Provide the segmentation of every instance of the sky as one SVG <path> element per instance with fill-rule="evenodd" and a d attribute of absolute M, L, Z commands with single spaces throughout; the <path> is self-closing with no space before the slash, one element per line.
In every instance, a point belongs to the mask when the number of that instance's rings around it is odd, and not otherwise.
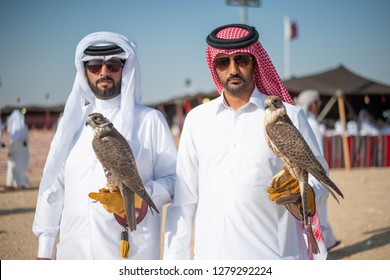
<path fill-rule="evenodd" d="M 225 0 L 151 0 L 147 1 L 135 0 L 62 0 L 0 0 L 0 107 L 21 105 L 52 106 L 65 103 L 72 87 L 76 72 L 74 61 L 75 50 L 79 41 L 90 33 L 98 31 L 110 31 L 122 34 L 137 45 L 137 54 L 141 69 L 144 104 L 151 105 L 187 95 L 193 95 L 200 92 L 209 93 L 215 89 L 205 58 L 206 37 L 213 30 L 222 25 L 233 23 L 242 23 L 242 8 L 227 5 Z M 292 76 L 299 77 L 318 73 L 335 68 L 342 64 L 352 72 L 375 81 L 390 85 L 390 0 L 330 0 L 326 1 L 312 0 L 261 0 L 261 6 L 247 8 L 248 23 L 258 30 L 261 42 L 282 79 L 286 78 L 284 71 L 284 49 L 283 18 L 287 16 L 298 25 L 298 37 L 290 42 L 290 72 Z M 188 86 L 186 80 L 192 81 Z"/>

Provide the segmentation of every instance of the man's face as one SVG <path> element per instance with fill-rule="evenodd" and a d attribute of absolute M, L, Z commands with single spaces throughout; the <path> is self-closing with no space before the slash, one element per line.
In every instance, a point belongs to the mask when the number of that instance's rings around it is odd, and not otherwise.
<path fill-rule="evenodd" d="M 86 64 L 86 75 L 88 83 L 96 98 L 104 100 L 110 99 L 119 95 L 121 90 L 121 86 L 123 65 L 121 60 L 117 58 L 111 58 L 105 62 L 101 59 L 94 59 L 90 61 Z"/>
<path fill-rule="evenodd" d="M 231 55 L 221 54 L 217 55 L 214 61 L 214 65 L 220 82 L 225 89 L 227 91 L 233 94 L 237 94 L 248 91 L 252 92 L 254 88 L 254 58 L 250 54 L 244 53 L 236 53 Z"/>

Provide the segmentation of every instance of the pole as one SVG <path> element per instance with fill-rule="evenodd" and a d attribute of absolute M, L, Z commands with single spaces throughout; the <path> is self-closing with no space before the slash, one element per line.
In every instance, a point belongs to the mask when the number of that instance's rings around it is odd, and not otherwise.
<path fill-rule="evenodd" d="M 226 0 L 226 4 L 229 5 L 234 6 L 238 6 L 240 7 L 240 11 L 241 23 L 244 24 L 249 24 L 248 15 L 248 7 L 259 7 L 261 2 L 260 0 Z"/>
<path fill-rule="evenodd" d="M 241 22 L 244 24 L 248 24 L 248 7 L 246 6 L 241 6 Z"/>
<path fill-rule="evenodd" d="M 345 168 L 348 172 L 351 168 L 351 164 L 350 160 L 349 149 L 346 132 L 346 117 L 345 110 L 343 93 L 341 90 L 337 90 L 336 93 L 338 100 L 339 114 L 343 132 L 342 135 L 343 152 L 344 156 Z"/>
<path fill-rule="evenodd" d="M 290 25 L 289 18 L 286 16 L 284 16 L 284 75 L 286 80 L 290 78 L 290 33 Z"/>
<path fill-rule="evenodd" d="M 46 102 L 45 115 L 45 126 L 48 131 L 51 127 L 51 118 L 49 108 L 49 102 L 48 102 L 50 95 L 51 94 L 47 93 L 45 95 Z"/>

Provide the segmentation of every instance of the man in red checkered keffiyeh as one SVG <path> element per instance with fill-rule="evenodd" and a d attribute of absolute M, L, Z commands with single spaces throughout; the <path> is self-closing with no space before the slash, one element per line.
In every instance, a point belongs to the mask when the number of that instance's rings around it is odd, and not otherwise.
<path fill-rule="evenodd" d="M 194 232 L 194 244 L 193 258 L 201 259 L 311 259 L 302 223 L 297 219 L 284 207 L 275 203 L 268 198 L 267 188 L 271 183 L 273 177 L 284 167 L 284 163 L 269 149 L 263 131 L 265 111 L 264 101 L 267 95 L 277 95 L 284 101 L 289 117 L 302 134 L 320 162 L 326 166 L 326 162 L 321 155 L 317 143 L 303 112 L 293 102 L 264 49 L 258 41 L 258 34 L 254 27 L 240 24 L 233 24 L 214 29 L 207 38 L 206 59 L 220 97 L 194 108 L 186 116 L 179 146 L 174 200 L 167 210 L 164 259 L 191 259 L 192 232 Z M 313 187 L 317 208 L 327 200 L 328 192 L 314 177 L 309 177 L 309 183 Z M 325 259 L 328 251 L 320 245 L 320 252 L 314 258 Z"/>
<path fill-rule="evenodd" d="M 254 77 L 256 86 L 259 90 L 259 91 L 268 95 L 277 95 L 284 101 L 293 104 L 293 101 L 275 69 L 268 55 L 258 40 L 258 34 L 254 27 L 251 27 L 239 24 L 233 24 L 219 27 L 211 33 L 207 38 L 206 59 L 218 92 L 222 93 L 223 87 L 218 78 L 214 65 L 214 61 L 217 55 L 222 53 L 227 55 L 231 55 L 237 53 L 249 53 L 256 59 L 256 66 L 254 70 Z M 246 41 L 242 40 L 241 45 L 231 41 L 238 40 L 250 36 Z"/>

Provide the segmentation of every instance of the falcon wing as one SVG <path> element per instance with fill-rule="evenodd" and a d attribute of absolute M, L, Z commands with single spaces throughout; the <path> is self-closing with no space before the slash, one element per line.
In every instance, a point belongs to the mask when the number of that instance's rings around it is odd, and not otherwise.
<path fill-rule="evenodd" d="M 284 122 L 275 122 L 277 123 L 270 124 L 266 126 L 266 131 L 270 141 L 283 157 L 285 157 L 289 162 L 297 164 L 304 169 L 309 170 L 310 166 L 314 164 L 319 166 L 323 169 L 321 165 L 315 157 L 310 148 L 300 133 L 293 124 L 291 124 Z"/>
<path fill-rule="evenodd" d="M 296 127 L 292 124 L 291 120 L 283 122 L 278 122 L 266 125 L 266 131 L 270 141 L 284 159 L 292 164 L 295 164 L 310 173 L 325 186 L 337 202 L 338 200 L 331 190 L 332 189 L 342 197 L 344 196 L 335 184 L 334 184 L 326 174 L 325 170 L 315 156 L 306 141 Z"/>
<path fill-rule="evenodd" d="M 112 135 L 107 136 L 101 139 L 97 138 L 93 138 L 92 144 L 96 154 L 103 167 L 109 170 L 117 177 L 121 179 L 123 184 L 138 195 L 150 205 L 154 209 L 158 212 L 157 208 L 144 187 L 138 172 L 134 156 L 132 151 L 127 141 L 119 132 L 115 131 Z"/>

